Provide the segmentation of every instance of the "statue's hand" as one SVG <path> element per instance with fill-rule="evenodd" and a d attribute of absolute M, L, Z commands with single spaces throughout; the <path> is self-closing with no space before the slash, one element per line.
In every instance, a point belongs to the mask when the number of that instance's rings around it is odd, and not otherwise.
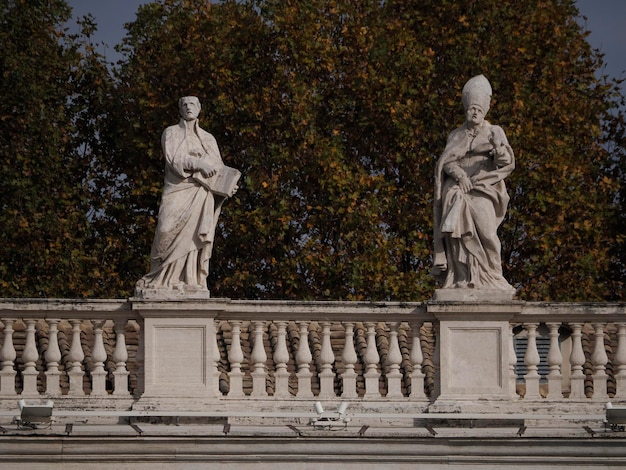
<path fill-rule="evenodd" d="M 473 189 L 473 185 L 470 179 L 465 175 L 458 180 L 458 183 L 459 187 L 464 194 L 467 193 Z"/>
<path fill-rule="evenodd" d="M 217 173 L 217 169 L 214 166 L 207 163 L 203 163 L 200 167 L 199 170 L 205 177 L 209 178 L 213 176 Z"/>
<path fill-rule="evenodd" d="M 493 147 L 491 154 L 497 167 L 502 167 L 507 165 L 511 163 L 511 159 L 505 144 L 505 138 L 503 132 L 500 128 L 496 127 L 491 131 L 489 138 L 490 142 Z"/>

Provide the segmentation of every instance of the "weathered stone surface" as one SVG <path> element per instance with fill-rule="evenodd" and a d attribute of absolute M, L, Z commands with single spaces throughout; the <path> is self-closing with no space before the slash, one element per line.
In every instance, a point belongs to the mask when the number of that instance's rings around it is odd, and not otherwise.
<path fill-rule="evenodd" d="M 512 288 L 507 290 L 489 289 L 459 288 L 454 289 L 436 289 L 432 300 L 439 301 L 468 302 L 481 302 L 488 303 L 510 301 L 515 297 L 515 290 Z"/>
<path fill-rule="evenodd" d="M 311 356 L 309 363 L 313 398 L 330 401 L 331 407 L 344 398 L 345 341 L 348 323 L 355 359 L 346 359 L 354 368 L 355 377 L 350 407 L 381 412 L 383 405 L 419 412 L 423 410 L 475 412 L 593 412 L 608 399 L 615 403 L 624 401 L 624 344 L 626 316 L 624 304 L 584 303 L 430 301 L 425 304 L 336 302 L 236 301 L 227 299 L 162 301 L 133 299 L 112 301 L 32 300 L 0 300 L 0 339 L 3 364 L 0 403 L 5 411 L 15 407 L 16 397 L 24 391 L 55 399 L 57 409 L 120 409 L 134 405 L 142 395 L 147 364 L 156 375 L 157 395 L 170 395 L 171 403 L 152 401 L 163 409 L 216 410 L 250 408 L 290 410 L 295 407 L 311 412 L 311 398 L 298 397 L 297 354 L 301 344 L 304 322 Z M 525 356 L 526 346 L 512 355 L 495 346 L 499 337 L 512 347 L 514 337 L 529 345 L 542 338 L 540 378 L 529 373 L 540 357 Z M 233 386 L 231 352 L 235 322 L 240 330 L 239 343 L 242 352 L 240 398 L 227 397 Z M 61 391 L 47 389 L 50 366 L 50 324 L 56 324 Z M 82 394 L 68 394 L 77 335 L 73 327 L 79 319 L 80 333 Z M 365 381 L 370 345 L 367 337 L 373 323 L 378 357 L 375 397 Z M 328 359 L 324 359 L 324 326 L 330 322 L 332 392 L 321 398 L 323 370 L 328 370 Z M 278 324 L 285 326 L 286 368 L 287 385 L 281 387 L 277 375 Z M 36 389 L 24 374 L 33 338 L 38 352 Z M 104 352 L 105 385 L 93 385 L 99 354 L 97 329 L 101 327 Z M 550 360 L 545 340 L 555 324 L 558 329 L 558 347 L 563 358 Z M 251 374 L 260 368 L 253 358 L 264 357 L 265 382 L 254 385 Z M 147 340 L 153 326 L 165 347 L 156 354 Z M 209 335 L 199 336 L 200 329 L 210 333 L 209 319 L 214 319 L 218 353 L 214 355 Z M 517 362 L 516 371 L 493 375 L 499 363 L 512 365 L 505 355 Z M 179 398 L 190 397 L 187 386 L 176 384 L 187 380 L 200 386 L 193 401 Z M 416 329 L 420 329 L 421 359 L 414 358 Z M 118 352 L 120 327 L 125 334 L 125 358 Z M 563 387 L 547 382 L 550 365 Z M 265 354 L 258 355 L 258 324 L 262 324 L 262 344 Z M 510 381 L 508 392 L 493 388 L 494 383 Z M 396 332 L 400 354 L 390 361 L 396 342 L 391 333 Z M 126 380 L 119 380 L 120 361 L 129 374 Z M 395 383 L 390 364 L 398 366 L 401 377 Z M 447 389 L 449 400 L 431 404 Z M 209 365 L 212 385 L 201 376 Z M 266 398 L 252 394 L 265 384 Z M 436 357 L 442 346 L 451 359 Z M 425 394 L 413 394 L 415 383 L 424 389 Z M 504 324 L 481 331 L 490 321 Z M 394 386 L 397 396 L 389 397 L 390 383 Z M 192 341 L 180 334 L 182 329 L 190 332 Z M 422 379 L 411 374 L 421 366 Z M 35 331 L 27 329 L 36 318 Z M 580 369 L 576 382 L 571 374 Z M 185 325 L 178 322 L 181 318 L 189 320 Z M 125 397 L 115 394 L 125 390 Z"/>
<path fill-rule="evenodd" d="M 446 146 L 436 165 L 434 199 L 434 262 L 433 273 L 442 283 L 443 288 L 470 288 L 509 291 L 513 289 L 502 275 L 500 244 L 497 231 L 504 217 L 509 199 L 504 180 L 515 168 L 514 155 L 502 128 L 491 124 L 484 119 L 489 107 L 492 91 L 489 82 L 482 74 L 466 82 L 462 95 L 467 121 L 449 135 Z"/>
<path fill-rule="evenodd" d="M 224 166 L 215 138 L 209 133 L 199 127 L 198 118 L 201 108 L 198 97 L 184 97 L 179 100 L 180 122 L 164 130 L 161 141 L 166 164 L 165 171 L 165 180 L 154 240 L 152 247 L 150 271 L 136 284 L 136 296 L 140 298 L 160 298 L 165 299 L 188 298 L 208 298 L 207 277 L 217 222 L 223 202 L 236 191 L 240 171 Z"/>

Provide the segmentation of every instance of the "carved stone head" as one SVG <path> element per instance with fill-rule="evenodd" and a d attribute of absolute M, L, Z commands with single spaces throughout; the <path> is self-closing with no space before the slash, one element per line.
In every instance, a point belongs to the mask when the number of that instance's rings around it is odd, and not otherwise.
<path fill-rule="evenodd" d="M 197 119 L 201 109 L 201 105 L 199 99 L 194 96 L 186 96 L 179 99 L 179 109 L 181 117 L 186 120 L 189 121 Z"/>
<path fill-rule="evenodd" d="M 481 74 L 470 79 L 464 86 L 462 92 L 462 102 L 465 110 L 467 110 L 470 106 L 475 105 L 480 107 L 486 116 L 489 109 L 490 101 L 492 94 L 492 89 L 490 84 L 486 77 Z"/>

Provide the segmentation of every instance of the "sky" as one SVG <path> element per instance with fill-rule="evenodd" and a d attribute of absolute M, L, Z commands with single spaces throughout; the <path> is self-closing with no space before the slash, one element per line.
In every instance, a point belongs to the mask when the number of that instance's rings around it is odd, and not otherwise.
<path fill-rule="evenodd" d="M 593 47 L 601 50 L 605 55 L 605 73 L 612 77 L 619 78 L 626 78 L 626 0 L 577 0 L 577 5 L 582 15 L 587 16 L 586 27 L 591 33 L 588 40 Z M 73 9 L 74 17 L 83 16 L 89 13 L 93 15 L 98 26 L 98 30 L 94 36 L 95 43 L 105 43 L 109 47 L 99 46 L 99 52 L 105 55 L 110 62 L 117 62 L 120 58 L 113 49 L 115 45 L 120 43 L 125 34 L 124 24 L 135 20 L 138 7 L 143 4 L 150 3 L 150 0 L 67 0 Z"/>

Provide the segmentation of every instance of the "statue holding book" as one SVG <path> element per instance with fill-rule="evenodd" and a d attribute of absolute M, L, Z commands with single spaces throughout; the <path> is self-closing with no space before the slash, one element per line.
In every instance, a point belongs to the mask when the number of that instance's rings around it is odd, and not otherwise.
<path fill-rule="evenodd" d="M 207 276 L 217 222 L 223 202 L 236 191 L 240 172 L 223 164 L 215 137 L 199 127 L 198 118 L 201 108 L 198 97 L 188 96 L 179 99 L 180 122 L 165 129 L 161 141 L 165 162 L 165 179 L 155 235 L 151 251 L 150 271 L 137 283 L 136 295 L 141 297 L 181 295 L 208 296 Z"/>

